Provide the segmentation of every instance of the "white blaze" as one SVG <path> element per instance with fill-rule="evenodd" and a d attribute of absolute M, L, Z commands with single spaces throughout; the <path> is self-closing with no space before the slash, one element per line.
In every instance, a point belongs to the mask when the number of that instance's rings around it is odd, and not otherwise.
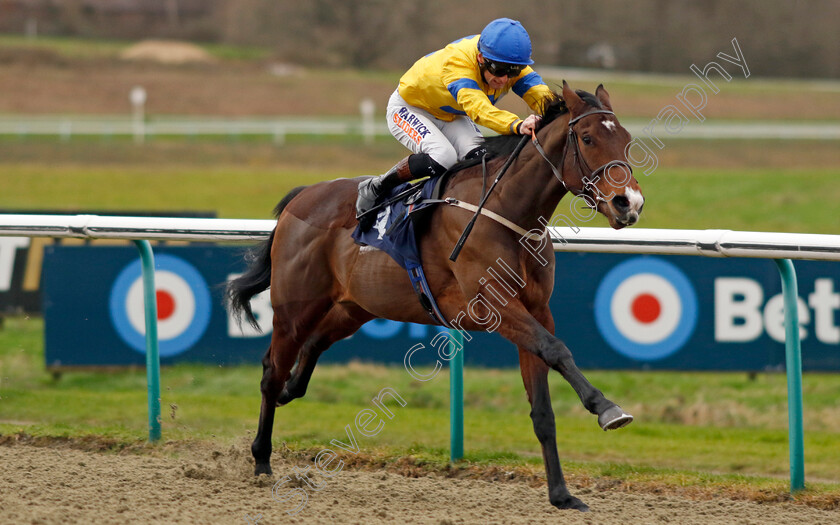
<path fill-rule="evenodd" d="M 631 188 L 625 188 L 625 196 L 629 202 L 630 208 L 637 211 L 641 209 L 641 208 L 644 203 L 644 197 L 640 192 L 635 190 Z"/>

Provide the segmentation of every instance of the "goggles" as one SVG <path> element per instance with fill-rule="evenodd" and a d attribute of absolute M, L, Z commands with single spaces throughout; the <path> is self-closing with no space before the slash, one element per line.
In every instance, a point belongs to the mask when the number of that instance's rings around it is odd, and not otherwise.
<path fill-rule="evenodd" d="M 484 65 L 487 71 L 489 71 L 493 76 L 500 77 L 508 76 L 509 77 L 515 77 L 519 75 L 526 66 L 522 64 L 513 64 L 501 62 L 496 62 L 484 57 Z"/>

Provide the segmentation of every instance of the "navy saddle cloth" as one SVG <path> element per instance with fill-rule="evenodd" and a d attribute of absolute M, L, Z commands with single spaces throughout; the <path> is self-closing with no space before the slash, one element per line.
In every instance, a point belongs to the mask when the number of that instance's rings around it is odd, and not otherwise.
<path fill-rule="evenodd" d="M 394 189 L 384 202 L 414 186 L 414 191 L 409 192 L 404 198 L 385 206 L 379 210 L 373 227 L 366 232 L 360 232 L 358 225 L 352 235 L 356 243 L 363 246 L 370 246 L 386 252 L 402 267 L 407 270 L 421 266 L 422 262 L 420 256 L 415 233 L 415 219 L 421 216 L 420 212 L 443 201 L 432 198 L 439 178 L 426 180 L 416 184 L 404 183 Z"/>

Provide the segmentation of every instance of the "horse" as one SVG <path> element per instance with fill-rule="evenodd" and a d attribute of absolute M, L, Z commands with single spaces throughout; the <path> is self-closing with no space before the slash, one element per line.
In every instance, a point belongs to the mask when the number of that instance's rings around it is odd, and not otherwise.
<path fill-rule="evenodd" d="M 624 152 L 632 138 L 613 113 L 608 91 L 600 84 L 594 94 L 573 90 L 564 80 L 561 91 L 545 104 L 534 140 L 523 147 L 486 201 L 486 209 L 503 218 L 501 222 L 480 216 L 455 263 L 447 256 L 472 216 L 456 206 L 436 205 L 417 236 L 427 281 L 442 313 L 463 331 L 487 329 L 488 305 L 476 303 L 475 298 L 495 296 L 500 319 L 496 331 L 518 348 L 521 374 L 530 405 L 533 428 L 542 449 L 550 503 L 561 509 L 589 510 L 587 505 L 567 491 L 556 446 L 556 429 L 547 380 L 549 368 L 558 371 L 572 386 L 586 409 L 596 416 L 604 431 L 622 427 L 633 419 L 584 378 L 567 346 L 554 335 L 554 322 L 548 301 L 554 287 L 554 253 L 545 226 L 565 194 L 569 192 L 581 200 L 576 207 L 603 214 L 615 230 L 636 223 L 645 201 Z M 273 321 L 270 345 L 262 360 L 261 401 L 258 430 L 252 446 L 256 475 L 271 474 L 270 457 L 275 408 L 304 395 L 319 356 L 338 340 L 348 337 L 374 317 L 423 324 L 435 324 L 417 299 L 406 272 L 382 251 L 358 246 L 350 236 L 356 225 L 354 204 L 361 177 L 328 181 L 294 189 L 275 207 L 276 225 L 267 241 L 251 250 L 247 272 L 229 283 L 226 294 L 230 309 L 257 326 L 249 301 L 255 295 L 270 287 Z M 441 197 L 460 202 L 479 202 L 485 190 L 485 170 L 497 169 L 521 139 L 515 135 L 485 138 L 489 158 L 483 170 L 480 162 L 469 164 L 449 178 Z M 514 290 L 497 272 L 489 277 L 484 271 L 501 259 L 521 286 Z M 542 232 L 523 242 L 522 232 Z M 537 237 L 544 241 L 536 248 L 532 245 Z"/>

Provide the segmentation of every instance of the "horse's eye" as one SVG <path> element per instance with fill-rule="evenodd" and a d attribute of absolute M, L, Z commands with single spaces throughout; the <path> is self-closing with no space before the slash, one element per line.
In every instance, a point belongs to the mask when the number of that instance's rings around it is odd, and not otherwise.
<path fill-rule="evenodd" d="M 583 143 L 587 145 L 591 145 L 592 144 L 592 140 L 590 136 L 583 136 L 582 139 Z"/>

